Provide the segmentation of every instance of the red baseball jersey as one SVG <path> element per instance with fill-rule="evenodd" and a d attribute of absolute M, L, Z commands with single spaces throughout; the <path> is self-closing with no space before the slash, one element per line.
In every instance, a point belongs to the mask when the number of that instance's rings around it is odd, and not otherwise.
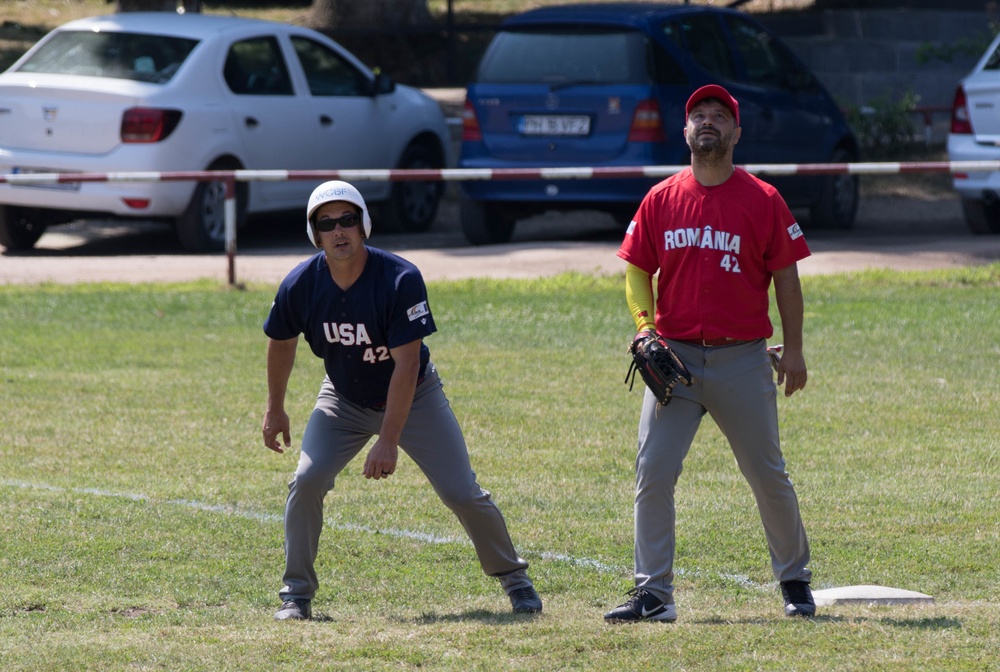
<path fill-rule="evenodd" d="M 688 168 L 653 187 L 641 203 L 618 252 L 619 257 L 653 275 L 658 273 L 655 325 L 661 336 L 682 340 L 729 338 L 750 340 L 770 337 L 774 331 L 769 316 L 768 293 L 773 271 L 789 266 L 810 255 L 801 229 L 777 190 L 739 167 L 725 183 L 714 187 L 701 186 Z"/>

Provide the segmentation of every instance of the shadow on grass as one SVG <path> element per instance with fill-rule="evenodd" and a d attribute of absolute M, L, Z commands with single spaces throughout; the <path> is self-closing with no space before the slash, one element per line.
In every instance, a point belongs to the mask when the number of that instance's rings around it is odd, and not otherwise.
<path fill-rule="evenodd" d="M 962 621 L 954 618 L 942 617 L 935 618 L 923 618 L 909 619 L 887 618 L 873 619 L 883 624 L 894 627 L 934 631 L 951 629 L 964 627 Z"/>
<path fill-rule="evenodd" d="M 394 619 L 397 623 L 419 626 L 425 626 L 446 623 L 459 623 L 477 621 L 483 624 L 500 626 L 522 623 L 540 616 L 540 614 L 518 614 L 503 612 L 496 612 L 485 610 L 468 610 L 460 613 L 423 613 L 419 617 Z M 321 612 L 314 612 L 311 619 L 312 622 L 325 623 L 342 622 L 344 618 L 337 618 Z"/>
<path fill-rule="evenodd" d="M 896 618 L 853 616 L 845 616 L 821 614 L 807 619 L 794 619 L 799 621 L 818 624 L 829 623 L 835 624 L 842 623 L 853 623 L 857 624 L 872 623 L 897 628 L 908 628 L 917 630 L 938 631 L 953 629 L 959 629 L 964 627 L 961 620 L 949 617 L 917 618 Z M 765 625 L 773 623 L 773 619 L 767 618 L 725 619 L 717 617 L 698 619 L 690 622 L 699 625 Z"/>
<path fill-rule="evenodd" d="M 469 610 L 458 613 L 446 613 L 440 614 L 433 612 L 422 613 L 419 617 L 411 619 L 401 619 L 401 622 L 417 625 L 431 625 L 441 623 L 458 623 L 472 621 L 478 621 L 485 624 L 494 625 L 501 625 L 522 623 L 540 616 L 540 614 L 518 614 L 503 612 L 497 612 L 480 609 L 476 610 Z"/>

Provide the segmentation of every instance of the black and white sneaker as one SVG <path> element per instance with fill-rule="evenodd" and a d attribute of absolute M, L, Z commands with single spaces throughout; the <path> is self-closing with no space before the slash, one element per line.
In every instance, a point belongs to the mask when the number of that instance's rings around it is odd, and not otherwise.
<path fill-rule="evenodd" d="M 285 599 L 280 608 L 274 615 L 274 620 L 311 620 L 311 604 L 310 600 L 302 599 Z"/>
<path fill-rule="evenodd" d="M 630 599 L 623 604 L 604 614 L 605 622 L 633 622 L 649 620 L 653 621 L 674 622 L 677 618 L 676 606 L 673 601 L 672 597 L 665 603 L 651 593 L 643 589 L 633 589 L 629 591 Z"/>
<path fill-rule="evenodd" d="M 808 582 L 804 581 L 787 581 L 781 583 L 781 590 L 785 604 L 785 612 L 786 616 L 794 617 L 795 616 L 810 617 L 815 614 L 816 606 Z"/>
<path fill-rule="evenodd" d="M 512 607 L 514 613 L 535 613 L 542 612 L 543 608 L 542 602 L 536 590 L 531 586 L 515 589 L 508 594 Z"/>

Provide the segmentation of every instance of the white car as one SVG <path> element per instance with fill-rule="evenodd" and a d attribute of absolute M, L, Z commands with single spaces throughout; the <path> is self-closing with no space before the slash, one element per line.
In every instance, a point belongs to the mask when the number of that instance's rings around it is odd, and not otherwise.
<path fill-rule="evenodd" d="M 962 80 L 956 92 L 947 149 L 950 161 L 1000 161 L 1000 36 L 996 37 L 969 75 Z M 1000 234 L 1000 172 L 954 173 L 953 185 L 961 196 L 964 215 L 967 223 L 973 232 L 983 234 Z"/>
<path fill-rule="evenodd" d="M 0 174 L 212 170 L 410 169 L 447 167 L 450 157 L 449 129 L 439 104 L 418 90 L 393 83 L 387 76 L 375 74 L 339 45 L 318 32 L 286 24 L 225 16 L 163 13 L 126 13 L 69 22 L 49 33 L 0 76 Z M 0 244 L 12 251 L 32 248 L 48 226 L 88 217 L 132 218 L 173 223 L 183 246 L 192 251 L 217 250 L 224 245 L 224 182 L 167 182 L 0 183 Z M 432 225 L 443 190 L 442 182 L 359 182 L 357 186 L 379 211 L 379 223 L 388 230 L 423 231 Z M 237 182 L 237 211 L 240 224 L 248 214 L 302 209 L 317 180 Z"/>

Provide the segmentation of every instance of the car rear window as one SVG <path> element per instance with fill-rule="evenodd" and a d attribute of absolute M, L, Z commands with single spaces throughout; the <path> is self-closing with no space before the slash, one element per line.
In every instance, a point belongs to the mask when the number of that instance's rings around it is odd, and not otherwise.
<path fill-rule="evenodd" d="M 580 28 L 557 28 L 553 29 L 511 30 L 498 33 L 483 58 L 478 72 L 477 81 L 483 83 L 611 84 L 648 83 L 651 79 L 649 72 L 647 55 L 649 51 L 646 38 L 643 34 L 633 31 Z"/>
<path fill-rule="evenodd" d="M 197 44 L 197 40 L 178 37 L 135 33 L 79 31 L 60 31 L 42 44 L 32 56 L 18 67 L 19 72 L 62 74 L 125 79 L 162 84 L 170 80 Z"/>

